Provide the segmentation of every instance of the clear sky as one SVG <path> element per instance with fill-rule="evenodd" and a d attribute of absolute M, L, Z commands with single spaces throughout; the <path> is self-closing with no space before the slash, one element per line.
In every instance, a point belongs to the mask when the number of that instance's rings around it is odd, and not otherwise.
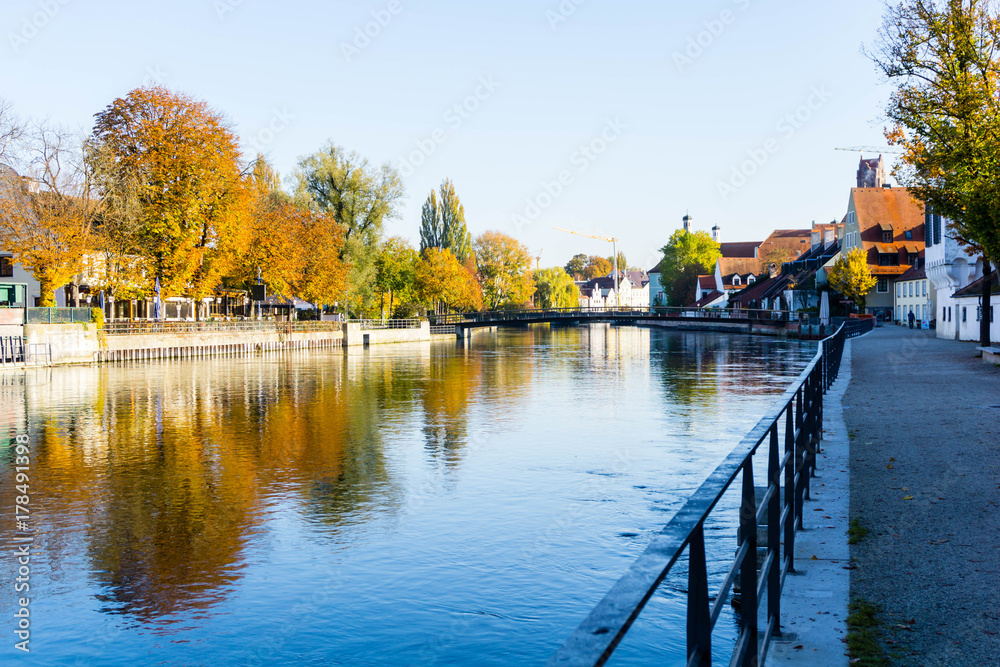
<path fill-rule="evenodd" d="M 516 236 L 542 257 L 542 265 L 562 265 L 576 252 L 610 255 L 609 244 L 555 232 L 556 226 L 617 236 L 630 264 L 655 265 L 661 247 L 689 210 L 698 230 L 720 225 L 724 240 L 761 240 L 774 228 L 803 228 L 844 216 L 859 156 L 833 148 L 883 144 L 881 116 L 888 90 L 860 49 L 873 41 L 881 20 L 882 2 L 867 0 L 822 3 L 787 0 L 616 0 L 511 0 L 488 2 L 440 0 L 313 1 L 217 0 L 5 0 L 0 25 L 0 92 L 22 116 L 41 117 L 88 131 L 94 114 L 131 89 L 154 81 L 208 102 L 231 120 L 249 155 L 264 151 L 284 176 L 290 176 L 298 159 L 330 140 L 377 163 L 388 161 L 404 172 L 407 195 L 399 217 L 386 230 L 418 240 L 420 206 L 444 177 L 453 179 L 473 235 L 492 228 Z"/>

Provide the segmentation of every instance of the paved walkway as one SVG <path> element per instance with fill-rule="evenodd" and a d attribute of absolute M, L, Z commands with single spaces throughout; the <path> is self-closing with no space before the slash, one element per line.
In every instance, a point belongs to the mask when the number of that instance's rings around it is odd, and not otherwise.
<path fill-rule="evenodd" d="M 844 398 L 844 415 L 850 435 L 850 514 L 873 531 L 870 536 L 850 550 L 858 568 L 851 572 L 851 595 L 883 606 L 888 650 L 895 665 L 926 667 L 936 665 L 1000 665 L 1000 370 L 976 358 L 976 345 L 939 340 L 932 333 L 890 326 L 853 341 L 852 381 Z"/>

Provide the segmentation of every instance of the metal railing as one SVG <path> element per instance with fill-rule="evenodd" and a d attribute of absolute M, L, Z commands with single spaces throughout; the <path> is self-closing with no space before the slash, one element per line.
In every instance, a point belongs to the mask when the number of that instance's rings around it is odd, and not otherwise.
<path fill-rule="evenodd" d="M 788 311 L 737 309 L 728 310 L 718 309 L 648 307 L 624 308 L 571 308 L 486 311 L 438 315 L 432 317 L 432 325 L 454 324 L 458 325 L 485 322 L 548 320 L 564 319 L 571 320 L 602 319 L 639 319 L 645 317 L 652 319 L 681 318 L 688 318 L 710 320 L 749 320 L 775 322 L 799 322 L 801 317 L 800 313 Z"/>
<path fill-rule="evenodd" d="M 141 335 L 174 334 L 227 333 L 291 333 L 341 331 L 343 326 L 338 322 L 294 322 L 272 321 L 213 321 L 191 322 L 119 321 L 104 324 L 103 330 L 106 335 Z"/>
<path fill-rule="evenodd" d="M 25 346 L 23 337 L 15 336 L 5 336 L 0 338 L 0 365 L 23 363 L 25 360 Z"/>
<path fill-rule="evenodd" d="M 432 325 L 430 328 L 430 333 L 433 335 L 456 335 L 456 329 L 455 325 Z"/>
<path fill-rule="evenodd" d="M 781 593 L 787 574 L 794 571 L 795 532 L 803 526 L 803 503 L 808 497 L 822 434 L 824 395 L 838 376 L 845 340 L 851 335 L 846 323 L 830 338 L 823 340 L 815 357 L 779 400 L 688 500 L 549 661 L 548 665 L 601 666 L 609 659 L 638 616 L 685 551 L 688 556 L 687 619 L 687 665 L 705 667 L 712 665 L 712 632 L 734 585 L 738 583 L 741 595 L 738 636 L 730 664 L 744 666 L 763 665 L 772 637 L 780 635 Z M 737 554 L 713 602 L 709 589 L 705 535 L 705 521 L 738 477 L 742 481 Z M 767 486 L 758 506 L 754 483 L 754 455 L 761 449 L 767 452 Z M 758 574 L 758 526 L 766 527 L 765 554 Z M 766 625 L 759 627 L 761 600 L 766 596 Z"/>
<path fill-rule="evenodd" d="M 57 324 L 90 323 L 92 320 L 91 308 L 27 308 L 25 319 L 27 324 Z"/>
<path fill-rule="evenodd" d="M 419 329 L 421 325 L 421 319 L 398 319 L 394 320 L 353 320 L 352 323 L 361 323 L 361 330 L 377 330 L 400 329 Z"/>

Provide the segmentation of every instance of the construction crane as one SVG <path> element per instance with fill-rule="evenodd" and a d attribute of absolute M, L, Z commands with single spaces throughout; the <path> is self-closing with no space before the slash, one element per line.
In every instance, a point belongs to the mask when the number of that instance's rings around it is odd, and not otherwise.
<path fill-rule="evenodd" d="M 614 285 L 616 300 L 616 308 L 620 308 L 619 278 L 618 267 L 618 262 L 617 243 L 620 239 L 598 235 L 588 234 L 561 228 L 554 228 L 555 230 L 588 238 L 605 241 L 611 243 L 613 247 L 614 268 L 613 272 L 614 278 Z"/>
<path fill-rule="evenodd" d="M 841 151 L 868 153 L 876 153 L 894 155 L 901 155 L 906 151 L 900 147 L 876 146 L 857 146 L 855 147 L 839 147 L 834 150 Z"/>

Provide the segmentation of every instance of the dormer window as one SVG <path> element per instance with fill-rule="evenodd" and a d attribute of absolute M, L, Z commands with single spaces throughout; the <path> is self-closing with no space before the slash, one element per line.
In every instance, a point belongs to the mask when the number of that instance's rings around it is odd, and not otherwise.
<path fill-rule="evenodd" d="M 755 283 L 757 281 L 756 280 L 755 276 L 751 275 L 748 278 L 748 285 L 751 285 Z"/>
<path fill-rule="evenodd" d="M 882 233 L 882 239 L 883 243 L 892 243 L 893 239 L 893 232 L 890 230 L 884 230 Z"/>
<path fill-rule="evenodd" d="M 733 285 L 741 285 L 741 279 L 739 275 L 735 275 L 733 278 Z"/>

